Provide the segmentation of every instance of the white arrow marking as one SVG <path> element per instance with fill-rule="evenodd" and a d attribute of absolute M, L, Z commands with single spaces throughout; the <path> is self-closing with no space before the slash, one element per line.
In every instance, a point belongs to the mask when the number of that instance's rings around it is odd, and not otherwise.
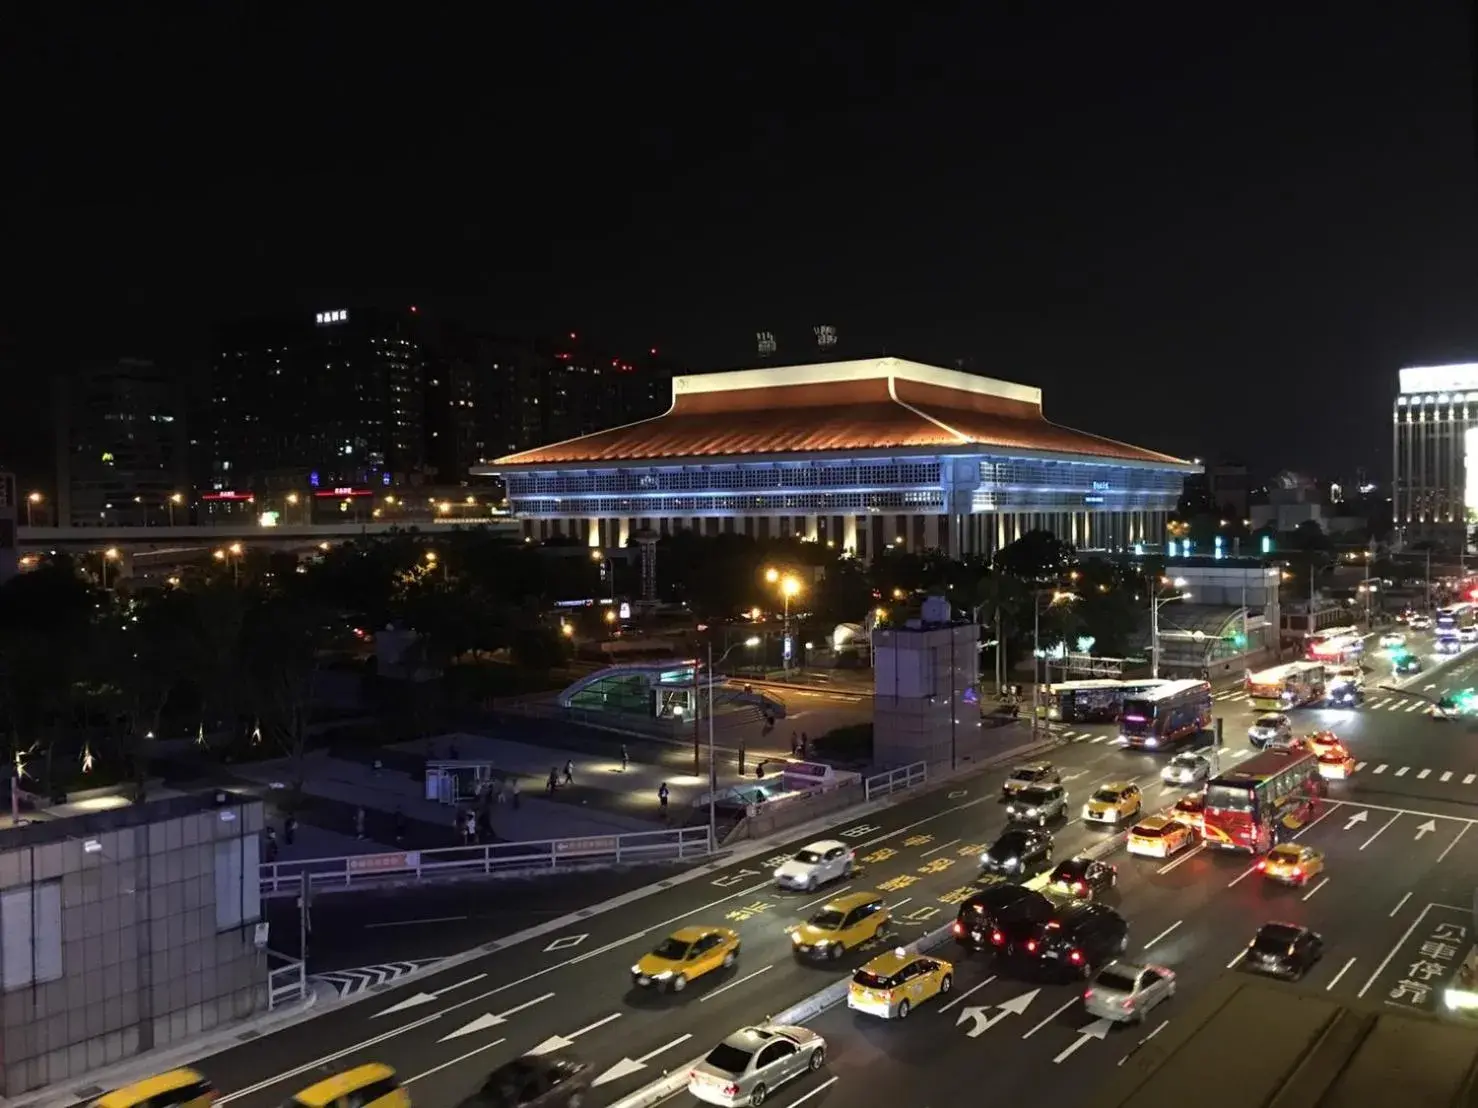
<path fill-rule="evenodd" d="M 572 1045 L 574 1040 L 587 1033 L 621 1017 L 622 1013 L 617 1012 L 609 1015 L 579 1030 L 572 1032 L 567 1036 L 552 1036 L 539 1044 L 527 1053 L 536 1056 L 548 1054 Z"/>
<path fill-rule="evenodd" d="M 1415 840 L 1419 840 L 1427 834 L 1435 832 L 1437 828 L 1434 820 L 1429 820 L 1421 825 L 1420 825 L 1415 836 Z"/>
<path fill-rule="evenodd" d="M 623 1058 L 601 1074 L 592 1084 L 597 1086 L 632 1075 L 644 1069 L 647 1063 L 660 1054 L 685 1042 L 693 1037 L 690 1032 L 636 1059 Z"/>
<path fill-rule="evenodd" d="M 956 790 L 948 793 L 948 799 L 954 800 L 962 798 L 968 795 L 968 790 Z"/>
<path fill-rule="evenodd" d="M 487 974 L 479 974 L 473 977 L 446 987 L 434 993 L 418 993 L 376 1014 L 375 1018 L 416 1007 L 435 1000 L 449 992 L 466 985 L 474 983 L 485 978 Z"/>
<path fill-rule="evenodd" d="M 1087 775 L 1086 771 L 1082 771 L 1069 775 L 1062 775 L 1062 782 L 1067 782 L 1079 779 Z"/>
<path fill-rule="evenodd" d="M 1100 1019 L 1081 1029 L 1076 1040 L 1053 1059 L 1055 1064 L 1060 1064 L 1071 1056 L 1091 1039 L 1103 1041 L 1112 1027 L 1111 1021 Z"/>
<path fill-rule="evenodd" d="M 509 1017 L 554 997 L 555 993 L 549 993 L 497 1014 L 487 1014 L 480 1016 L 438 1041 L 442 1042 L 483 1031 L 506 1022 Z"/>
<path fill-rule="evenodd" d="M 955 1026 L 959 1026 L 972 1019 L 976 1025 L 967 1033 L 970 1038 L 978 1037 L 1007 1016 L 1023 1014 L 1038 994 L 1040 990 L 1033 990 L 1015 998 L 993 1006 L 998 1011 L 988 1016 L 989 1007 L 969 1007 L 962 1009 Z"/>
<path fill-rule="evenodd" d="M 1367 821 L 1368 817 L 1368 812 L 1362 810 L 1349 818 L 1344 826 L 1344 830 L 1349 830 L 1355 827 L 1356 824 Z"/>

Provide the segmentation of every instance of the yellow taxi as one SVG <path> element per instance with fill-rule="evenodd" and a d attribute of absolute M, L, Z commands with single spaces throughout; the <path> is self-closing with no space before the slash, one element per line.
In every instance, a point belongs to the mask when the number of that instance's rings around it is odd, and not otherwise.
<path fill-rule="evenodd" d="M 1319 773 L 1325 780 L 1344 780 L 1352 777 L 1356 770 L 1357 763 L 1348 751 L 1341 748 L 1318 753 Z"/>
<path fill-rule="evenodd" d="M 1117 824 L 1138 816 L 1142 808 L 1142 796 L 1139 787 L 1132 782 L 1118 781 L 1101 785 L 1092 793 L 1082 809 L 1082 818 L 1086 823 Z"/>
<path fill-rule="evenodd" d="M 856 892 L 835 898 L 824 905 L 805 922 L 789 929 L 794 954 L 801 958 L 821 958 L 838 959 L 846 952 L 878 937 L 888 926 L 891 916 L 881 895 L 875 892 Z"/>
<path fill-rule="evenodd" d="M 1199 836 L 1203 831 L 1204 809 L 1205 805 L 1204 794 L 1198 793 L 1179 798 L 1170 813 L 1174 819 L 1190 827 Z"/>
<path fill-rule="evenodd" d="M 410 1108 L 411 1102 L 409 1095 L 397 1080 L 393 1069 L 382 1064 L 372 1063 L 359 1066 L 320 1081 L 297 1093 L 289 1103 L 289 1108 L 339 1108 L 340 1102 L 351 1102 L 358 1108 Z"/>
<path fill-rule="evenodd" d="M 948 994 L 953 986 L 952 964 L 941 960 L 899 948 L 874 958 L 855 973 L 849 987 L 847 1002 L 849 1009 L 889 1019 L 905 1019 L 918 1004 L 933 997 Z"/>
<path fill-rule="evenodd" d="M 693 980 L 715 971 L 732 967 L 740 954 L 740 936 L 728 928 L 694 926 L 677 930 L 630 968 L 634 984 L 640 987 L 665 988 L 675 992 L 683 991 Z"/>
<path fill-rule="evenodd" d="M 1171 857 L 1194 843 L 1195 834 L 1191 827 L 1166 815 L 1155 815 L 1142 820 L 1130 830 L 1127 840 L 1127 850 L 1129 854 L 1163 859 Z"/>
<path fill-rule="evenodd" d="M 1322 755 L 1328 752 L 1345 752 L 1345 748 L 1338 735 L 1334 731 L 1324 730 L 1306 735 L 1303 740 L 1306 747 L 1316 755 Z"/>
<path fill-rule="evenodd" d="M 1269 880 L 1287 884 L 1306 884 L 1310 877 L 1323 872 L 1325 868 L 1325 859 L 1323 853 L 1314 848 L 1293 843 L 1287 843 L 1275 847 L 1257 863 L 1257 868 Z"/>
<path fill-rule="evenodd" d="M 177 1108 L 205 1108 L 216 1100 L 217 1091 L 199 1072 L 188 1069 L 176 1069 L 146 1079 L 108 1093 L 93 1102 L 94 1108 Z"/>

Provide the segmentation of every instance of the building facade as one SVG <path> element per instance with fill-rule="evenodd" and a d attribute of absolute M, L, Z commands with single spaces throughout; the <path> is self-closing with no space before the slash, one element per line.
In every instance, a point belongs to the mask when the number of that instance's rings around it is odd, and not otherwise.
<path fill-rule="evenodd" d="M 1478 507 L 1478 456 L 1468 459 L 1478 447 L 1478 363 L 1403 368 L 1399 374 L 1400 389 L 1393 408 L 1393 523 L 1402 541 L 1434 541 L 1453 546 L 1463 542 L 1473 508 Z"/>
<path fill-rule="evenodd" d="M 148 360 L 124 358 L 112 363 L 90 367 L 59 379 L 56 388 L 57 493 L 56 519 L 63 527 L 142 526 L 164 522 L 170 513 L 171 499 L 189 488 L 189 448 L 185 427 L 186 402 L 180 377 Z"/>
<path fill-rule="evenodd" d="M 744 533 L 759 538 L 795 536 L 872 558 L 885 547 L 944 550 L 955 556 L 989 554 L 1033 529 L 1046 529 L 1081 547 L 1111 549 L 1160 542 L 1187 475 L 1201 472 L 1195 463 L 1051 424 L 1041 414 L 1041 390 L 894 358 L 884 358 L 679 377 L 673 381 L 670 407 L 660 416 L 506 456 L 473 472 L 501 475 L 527 539 L 573 538 L 592 547 L 624 547 L 636 532 Z"/>

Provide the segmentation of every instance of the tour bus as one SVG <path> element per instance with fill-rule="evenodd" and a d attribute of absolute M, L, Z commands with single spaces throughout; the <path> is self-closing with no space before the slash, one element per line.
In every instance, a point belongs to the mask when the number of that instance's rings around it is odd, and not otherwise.
<path fill-rule="evenodd" d="M 1050 685 L 1046 691 L 1045 704 L 1039 706 L 1039 713 L 1048 720 L 1066 722 L 1112 722 L 1119 718 L 1125 698 L 1167 683 L 1163 680 L 1139 680 L 1094 679 L 1062 682 Z"/>
<path fill-rule="evenodd" d="M 1304 747 L 1268 749 L 1251 757 L 1234 769 L 1211 780 L 1205 789 L 1202 819 L 1204 843 L 1220 849 L 1262 854 L 1317 818 L 1323 805 L 1327 787 L 1320 773 L 1318 755 Z"/>
<path fill-rule="evenodd" d="M 1326 669 L 1322 663 L 1304 661 L 1289 663 L 1252 674 L 1247 679 L 1246 687 L 1252 705 L 1257 711 L 1280 712 L 1297 707 L 1316 704 L 1325 697 Z"/>
<path fill-rule="evenodd" d="M 1465 602 L 1438 609 L 1435 616 L 1435 629 L 1439 636 L 1444 632 L 1457 632 L 1468 626 L 1473 625 L 1478 616 L 1478 606 Z"/>
<path fill-rule="evenodd" d="M 1161 749 L 1187 737 L 1202 733 L 1212 725 L 1212 700 L 1210 683 L 1202 680 L 1186 679 L 1170 681 L 1132 697 L 1126 697 L 1120 723 L 1122 736 L 1132 748 Z"/>
<path fill-rule="evenodd" d="M 1318 633 L 1308 641 L 1305 658 L 1332 666 L 1350 664 L 1358 661 L 1364 654 L 1364 640 L 1359 628 L 1351 626 L 1331 629 Z"/>

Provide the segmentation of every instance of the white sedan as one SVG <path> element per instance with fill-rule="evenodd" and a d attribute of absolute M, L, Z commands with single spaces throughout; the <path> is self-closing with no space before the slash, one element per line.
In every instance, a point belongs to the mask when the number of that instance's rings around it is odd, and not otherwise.
<path fill-rule="evenodd" d="M 1159 1004 L 1175 995 L 1175 974 L 1169 969 L 1159 966 L 1113 961 L 1099 971 L 1084 994 L 1084 1005 L 1088 1014 L 1117 1023 L 1128 1022 L 1142 1022 L 1148 1012 Z"/>
<path fill-rule="evenodd" d="M 1192 786 L 1208 779 L 1210 775 L 1210 762 L 1203 756 L 1189 752 L 1178 754 L 1167 763 L 1161 772 L 1162 781 L 1167 785 Z"/>
<path fill-rule="evenodd" d="M 808 845 L 774 871 L 774 879 L 777 887 L 785 889 L 815 890 L 820 884 L 852 876 L 855 866 L 855 853 L 848 845 L 835 840 L 821 840 Z"/>

